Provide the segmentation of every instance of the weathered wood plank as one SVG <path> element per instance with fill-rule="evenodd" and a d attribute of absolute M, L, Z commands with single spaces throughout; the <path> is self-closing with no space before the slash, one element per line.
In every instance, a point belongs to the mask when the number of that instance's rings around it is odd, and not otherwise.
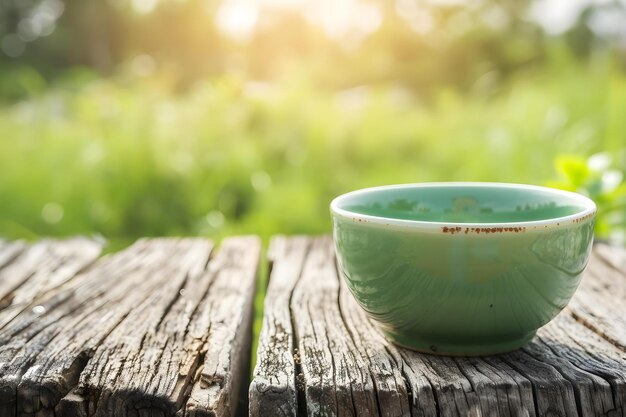
<path fill-rule="evenodd" d="M 219 254 L 210 262 L 208 274 L 211 278 L 210 295 L 207 304 L 207 316 L 209 320 L 208 338 L 202 350 L 204 359 L 200 364 L 199 376 L 190 387 L 191 391 L 182 414 L 190 416 L 217 415 L 222 416 L 232 416 L 236 408 L 237 395 L 242 384 L 249 381 L 248 364 L 250 360 L 250 349 L 254 307 L 253 302 L 256 289 L 256 274 L 261 251 L 260 239 L 249 237 L 228 239 L 222 243 Z M 204 322 L 192 322 L 195 326 L 198 334 L 206 330 Z"/>
<path fill-rule="evenodd" d="M 23 313 L 7 326 L 0 335 L 7 343 L 0 343 L 0 363 L 4 362 L 0 376 L 0 386 L 5 387 L 4 395 L 0 396 L 0 402 L 10 407 L 9 414 L 28 415 L 51 410 L 76 383 L 80 372 L 96 348 L 135 307 L 144 305 L 151 294 L 163 285 L 163 271 L 167 271 L 169 258 L 179 259 L 192 249 L 192 245 L 158 240 L 139 242 L 124 252 L 99 261 L 90 271 L 75 278 L 67 289 L 39 303 L 45 313 L 36 315 L 28 311 Z M 185 271 L 180 262 L 173 262 L 170 271 L 178 269 Z M 209 257 L 207 247 L 205 257 Z"/>
<path fill-rule="evenodd" d="M 27 246 L 20 242 L 4 244 L 0 249 L 0 328 L 27 307 L 33 308 L 30 304 L 40 296 L 59 287 L 72 278 L 77 272 L 91 264 L 101 252 L 101 245 L 94 241 L 83 238 L 76 238 L 65 240 L 42 240 L 31 246 Z"/>
<path fill-rule="evenodd" d="M 301 273 L 310 244 L 309 239 L 305 237 L 274 237 L 271 242 L 268 254 L 271 270 L 267 292 L 264 304 L 264 316 L 262 328 L 258 343 L 257 361 L 249 393 L 250 416 L 274 416 L 295 417 L 298 412 L 298 402 L 296 385 L 301 383 L 303 376 L 300 372 L 299 365 L 300 359 L 295 351 L 294 336 L 290 306 L 293 291 Z"/>
<path fill-rule="evenodd" d="M 20 241 L 12 242 L 0 241 L 0 268 L 4 267 L 16 257 L 26 248 L 26 244 Z"/>
<path fill-rule="evenodd" d="M 565 313 L 559 315 L 553 322 L 541 329 L 532 343 L 523 350 L 542 362 L 552 364 L 572 385 L 575 391 L 579 414 L 586 416 L 604 415 L 621 416 L 626 415 L 626 353 L 616 348 L 601 337 L 582 324 L 576 321 L 570 314 Z"/>
<path fill-rule="evenodd" d="M 184 408 L 195 384 L 200 380 L 200 368 L 214 345 L 221 346 L 215 371 L 222 379 L 212 384 L 216 401 L 201 397 L 191 406 L 198 414 L 232 416 L 243 365 L 237 361 L 246 349 L 244 329 L 249 327 L 249 315 L 260 243 L 255 237 L 225 241 L 223 249 L 209 262 L 212 244 L 205 239 L 159 239 L 141 240 L 124 251 L 101 259 L 87 270 L 37 299 L 38 309 L 23 310 L 0 330 L 0 416 L 172 416 L 178 412 L 185 414 Z M 228 280 L 230 293 L 223 289 L 213 295 L 212 287 L 224 279 Z M 213 332 L 221 326 L 228 330 Z M 225 316 L 234 323 L 225 323 Z M 222 311 L 213 318 L 214 311 Z"/>
<path fill-rule="evenodd" d="M 377 369 L 380 381 L 377 387 L 382 394 L 379 399 L 374 393 L 373 381 L 370 376 L 370 365 L 366 355 L 358 347 L 361 343 L 361 339 L 353 339 L 342 318 L 342 313 L 339 303 L 339 284 L 333 259 L 332 247 L 327 239 L 321 238 L 313 241 L 300 278 L 296 286 L 291 303 L 291 307 L 298 337 L 298 349 L 303 377 L 306 382 L 304 390 L 309 415 L 326 415 L 331 414 L 341 416 L 353 415 L 357 412 L 361 415 L 376 415 L 379 410 L 384 410 L 383 415 L 397 416 L 408 415 L 407 393 L 398 394 L 398 389 L 388 390 L 389 383 L 397 388 L 397 379 L 401 379 L 400 373 L 390 374 L 391 366 Z M 385 395 L 391 391 L 391 396 Z"/>
<path fill-rule="evenodd" d="M 44 353 L 47 361 L 57 367 L 65 361 L 69 350 L 76 357 L 92 339 L 99 342 L 89 347 L 94 350 L 82 373 L 73 397 L 85 397 L 85 402 L 94 408 L 96 416 L 111 415 L 111 409 L 117 415 L 132 415 L 133 409 L 140 415 L 173 415 L 182 405 L 184 391 L 195 371 L 193 366 L 199 355 L 204 335 L 186 333 L 187 324 L 196 319 L 194 314 L 198 305 L 202 302 L 210 284 L 204 272 L 211 250 L 211 243 L 201 239 L 186 239 L 177 242 L 158 240 L 150 242 L 151 249 L 156 249 L 161 255 L 150 260 L 153 250 L 145 255 L 149 261 L 133 272 L 119 276 L 138 285 L 147 282 L 150 288 L 141 287 L 141 292 L 135 290 L 114 303 L 107 303 L 106 307 L 114 306 L 117 317 L 109 322 L 110 326 L 92 330 L 94 322 L 100 319 L 101 312 L 82 313 L 80 317 L 86 328 L 76 327 L 79 332 L 71 337 L 80 340 L 80 344 L 50 347 Z M 33 385 L 39 386 L 41 378 L 49 378 L 51 373 L 49 369 L 32 378 Z M 64 399 L 60 407 L 63 413 L 70 413 L 72 402 Z"/>
<path fill-rule="evenodd" d="M 605 258 L 594 251 L 580 286 L 568 307 L 571 313 L 576 319 L 620 348 L 626 350 L 626 277 L 622 271 L 607 263 Z M 603 251 L 607 257 L 607 250 L 603 248 Z"/>
<path fill-rule="evenodd" d="M 601 257 L 621 274 L 626 279 L 626 248 L 617 246 L 613 246 L 603 243 L 597 243 L 594 248 L 594 253 Z"/>
<path fill-rule="evenodd" d="M 479 358 L 454 358 L 434 356 L 411 351 L 389 343 L 358 306 L 337 274 L 330 238 L 305 239 L 300 237 L 291 239 L 278 238 L 273 256 L 274 268 L 270 282 L 257 365 L 251 387 L 251 416 L 272 415 L 336 416 L 340 415 L 481 416 L 623 416 L 626 412 L 626 351 L 596 331 L 593 326 L 579 318 L 583 316 L 600 328 L 621 312 L 626 280 L 618 280 L 615 274 L 619 271 L 594 255 L 576 301 L 556 319 L 538 332 L 538 337 L 523 349 L 504 355 Z M 608 328 L 609 335 L 621 341 L 618 320 Z M 274 326 L 277 316 L 288 326 Z M 300 248 L 296 257 L 292 256 L 294 247 Z M 605 306 L 597 307 L 603 298 Z M 295 354 L 297 361 L 289 360 Z"/>

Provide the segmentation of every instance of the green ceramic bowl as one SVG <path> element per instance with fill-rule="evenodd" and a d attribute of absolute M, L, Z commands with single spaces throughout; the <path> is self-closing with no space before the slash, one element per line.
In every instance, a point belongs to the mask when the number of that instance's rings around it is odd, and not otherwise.
<path fill-rule="evenodd" d="M 419 351 L 453 355 L 481 355 L 501 353 L 519 348 L 531 340 L 538 328 L 546 324 L 566 306 L 578 286 L 591 250 L 596 209 L 594 202 L 582 195 L 538 186 L 495 183 L 424 183 L 373 188 L 356 191 L 338 197 L 331 204 L 336 251 L 340 270 L 356 300 L 393 342 Z"/>

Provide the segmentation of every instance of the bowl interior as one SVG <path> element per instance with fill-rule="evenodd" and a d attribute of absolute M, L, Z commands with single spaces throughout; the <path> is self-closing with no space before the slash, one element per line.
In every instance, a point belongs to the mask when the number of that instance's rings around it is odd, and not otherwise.
<path fill-rule="evenodd" d="M 491 184 L 469 183 L 467 184 L 424 184 L 384 187 L 361 190 L 339 197 L 333 204 L 334 208 L 351 213 L 393 219 L 435 222 L 476 223 L 506 223 L 536 221 L 559 218 L 580 213 L 590 208 L 589 200 L 582 196 L 575 194 L 543 187 L 527 186 L 511 184 Z"/>

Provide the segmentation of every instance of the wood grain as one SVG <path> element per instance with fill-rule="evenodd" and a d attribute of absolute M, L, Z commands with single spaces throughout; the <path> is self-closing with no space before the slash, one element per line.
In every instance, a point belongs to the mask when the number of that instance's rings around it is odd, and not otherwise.
<path fill-rule="evenodd" d="M 298 411 L 298 403 L 296 383 L 300 384 L 303 379 L 300 370 L 300 359 L 295 349 L 295 330 L 292 323 L 291 302 L 293 291 L 303 269 L 305 257 L 309 250 L 310 242 L 307 237 L 274 237 L 271 242 L 268 254 L 270 269 L 269 285 L 264 303 L 263 329 L 259 337 L 257 359 L 253 380 L 250 386 L 249 395 L 250 416 L 273 416 L 295 417 Z"/>
<path fill-rule="evenodd" d="M 26 248 L 26 244 L 22 242 L 18 241 L 14 242 L 8 242 L 0 239 L 0 268 L 4 268 L 8 264 L 16 257 Z"/>
<path fill-rule="evenodd" d="M 87 269 L 75 275 L 82 268 L 63 266 L 38 269 L 15 290 L 13 299 L 36 293 L 36 308 L 22 309 L 11 317 L 0 330 L 0 416 L 114 416 L 233 415 L 245 365 L 260 244 L 257 238 L 234 238 L 226 240 L 211 260 L 212 243 L 204 239 L 143 239 L 121 252 L 102 258 Z M 16 267 L 31 248 L 27 250 L 0 272 Z M 21 270 L 34 265 L 33 256 L 21 263 Z M 48 242 L 51 248 L 39 252 L 58 251 L 57 242 Z M 42 255 L 42 264 L 48 265 L 50 256 Z"/>
<path fill-rule="evenodd" d="M 570 306 L 549 324 L 540 330 L 537 337 L 524 348 L 508 354 L 481 358 L 451 358 L 418 353 L 390 344 L 362 311 L 337 275 L 331 238 L 277 237 L 271 243 L 273 269 L 270 280 L 255 372 L 250 391 L 250 416 L 280 415 L 294 416 L 626 416 L 626 356 L 623 321 L 626 281 L 620 266 L 621 258 L 611 255 L 611 248 L 602 247 L 603 254 L 594 253 L 582 285 Z"/>
<path fill-rule="evenodd" d="M 101 244 L 84 238 L 75 238 L 61 241 L 43 240 L 29 246 L 21 242 L 0 244 L 0 329 L 4 326 L 13 318 L 23 310 L 35 307 L 31 304 L 40 296 L 56 289 L 74 277 L 77 272 L 93 263 L 101 251 Z"/>
<path fill-rule="evenodd" d="M 251 237 L 245 238 L 230 238 L 223 242 L 219 253 L 209 265 L 208 274 L 211 278 L 207 309 L 209 324 L 208 339 L 205 344 L 196 378 L 190 386 L 190 394 L 182 414 L 192 416 L 212 415 L 225 416 L 234 415 L 239 387 L 249 382 L 250 347 L 254 309 L 253 302 L 256 289 L 256 275 L 261 247 L 259 239 Z M 195 324 L 197 335 L 205 330 L 203 321 Z"/>

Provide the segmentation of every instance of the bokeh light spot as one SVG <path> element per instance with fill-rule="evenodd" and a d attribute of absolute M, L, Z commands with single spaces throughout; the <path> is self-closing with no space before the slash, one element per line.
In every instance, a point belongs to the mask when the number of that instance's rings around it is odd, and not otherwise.
<path fill-rule="evenodd" d="M 156 62 L 152 56 L 146 54 L 142 54 L 137 56 L 132 60 L 131 64 L 131 68 L 132 72 L 138 76 L 143 77 L 148 76 L 154 73 L 156 69 Z"/>
<path fill-rule="evenodd" d="M 140 14 L 148 14 L 154 10 L 157 6 L 158 0 L 132 0 L 131 4 L 134 11 Z"/>
<path fill-rule="evenodd" d="M 222 3 L 218 10 L 216 18 L 219 29 L 228 35 L 236 39 L 246 40 L 252 34 L 257 22 L 258 16 L 258 10 L 257 5 L 250 1 L 238 0 L 230 0 Z"/>
<path fill-rule="evenodd" d="M 25 42 L 16 34 L 12 33 L 4 36 L 0 43 L 0 47 L 5 54 L 10 57 L 14 58 L 18 57 L 24 53 L 25 49 Z"/>
<path fill-rule="evenodd" d="M 222 212 L 217 210 L 213 210 L 206 215 L 206 218 L 207 222 L 212 228 L 217 229 L 221 228 L 224 225 L 225 221 L 225 217 Z"/>
<path fill-rule="evenodd" d="M 59 223 L 62 219 L 64 215 L 64 210 L 59 204 L 52 202 L 45 204 L 42 210 L 41 215 L 44 221 L 49 224 L 53 225 Z"/>
<path fill-rule="evenodd" d="M 251 176 L 251 183 L 254 189 L 258 192 L 263 191 L 267 189 L 271 186 L 271 177 L 266 172 L 262 171 L 255 171 Z"/>

